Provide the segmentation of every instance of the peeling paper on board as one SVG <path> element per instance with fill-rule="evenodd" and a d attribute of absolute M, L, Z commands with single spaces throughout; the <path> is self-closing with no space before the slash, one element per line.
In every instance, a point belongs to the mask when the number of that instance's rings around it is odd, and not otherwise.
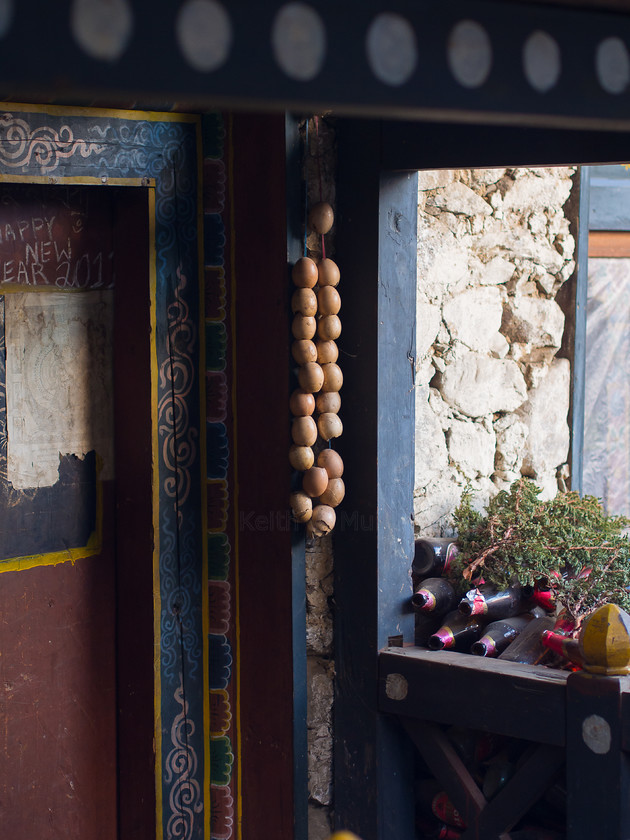
<path fill-rule="evenodd" d="M 74 454 L 80 457 L 94 449 L 104 464 L 99 478 L 106 480 L 113 477 L 113 392 L 112 345 L 113 291 L 90 291 L 81 293 L 41 292 L 12 293 L 5 296 L 7 430 L 7 477 L 16 489 L 50 486 L 57 482 L 60 455 Z"/>

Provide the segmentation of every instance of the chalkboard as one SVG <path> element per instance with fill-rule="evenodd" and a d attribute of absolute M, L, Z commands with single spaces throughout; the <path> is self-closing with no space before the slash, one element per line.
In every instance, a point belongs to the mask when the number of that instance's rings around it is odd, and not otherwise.
<path fill-rule="evenodd" d="M 123 188 L 2 183 L 0 187 L 0 562 L 85 548 L 97 527 L 97 477 L 106 481 L 113 478 L 112 421 L 112 334 L 114 271 L 113 228 L 124 193 Z"/>
<path fill-rule="evenodd" d="M 111 188 L 94 188 L 24 184 L 3 184 L 0 188 L 0 288 L 36 286 L 62 290 L 81 289 L 108 289 L 114 286 L 113 248 L 111 242 L 111 225 L 114 209 Z"/>

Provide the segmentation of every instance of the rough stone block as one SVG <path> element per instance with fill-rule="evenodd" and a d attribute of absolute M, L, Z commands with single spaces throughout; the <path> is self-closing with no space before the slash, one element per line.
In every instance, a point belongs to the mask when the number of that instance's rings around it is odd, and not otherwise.
<path fill-rule="evenodd" d="M 496 440 L 494 431 L 491 425 L 487 426 L 480 422 L 462 421 L 453 419 L 447 436 L 448 452 L 451 462 L 468 478 L 473 479 L 481 476 L 488 477 L 493 471 L 494 465 Z"/>
<path fill-rule="evenodd" d="M 428 388 L 416 388 L 416 409 L 415 432 L 416 455 L 415 462 L 415 487 L 423 487 L 430 477 L 443 470 L 448 468 L 449 461 L 446 443 L 440 420 L 428 401 Z"/>
<path fill-rule="evenodd" d="M 425 191 L 438 189 L 446 186 L 454 180 L 455 174 L 455 170 L 420 170 L 418 173 L 418 187 L 419 191 Z"/>
<path fill-rule="evenodd" d="M 562 310 L 555 301 L 550 299 L 533 297 L 520 294 L 513 297 L 508 297 L 504 305 L 503 317 L 501 331 L 509 342 L 526 343 L 543 347 L 553 347 L 557 348 L 561 345 L 565 319 Z"/>
<path fill-rule="evenodd" d="M 489 169 L 476 169 L 471 171 L 472 175 L 472 183 L 486 186 L 497 183 L 505 174 L 505 168 L 491 168 Z"/>
<path fill-rule="evenodd" d="M 501 285 L 507 283 L 513 276 L 515 269 L 515 265 L 511 262 L 500 256 L 495 256 L 482 267 L 479 277 L 479 282 L 483 285 L 487 286 L 492 285 Z"/>
<path fill-rule="evenodd" d="M 329 810 L 313 803 L 309 803 L 308 810 L 308 840 L 328 840 L 332 831 L 332 824 Z"/>
<path fill-rule="evenodd" d="M 418 218 L 418 256 L 417 273 L 418 290 L 430 303 L 441 304 L 444 296 L 455 293 L 466 286 L 469 275 L 467 242 L 457 238 L 441 221 L 421 213 Z"/>
<path fill-rule="evenodd" d="M 548 207 L 562 207 L 568 198 L 572 187 L 572 182 L 566 171 L 556 170 L 553 174 L 542 170 L 529 170 L 525 172 L 521 170 L 522 175 L 516 180 L 504 196 L 504 207 L 525 211 L 539 210 L 544 212 Z"/>
<path fill-rule="evenodd" d="M 431 199 L 427 199 L 427 205 L 432 204 L 438 208 L 443 209 L 455 214 L 459 214 L 471 217 L 479 215 L 488 215 L 492 214 L 492 208 L 484 199 L 471 189 L 459 181 L 454 181 L 442 190 L 436 193 Z"/>
<path fill-rule="evenodd" d="M 524 446 L 528 435 L 528 427 L 513 414 L 507 414 L 499 417 L 494 423 L 496 437 L 495 472 L 500 475 L 506 480 L 515 480 L 520 473 L 523 459 Z"/>
<path fill-rule="evenodd" d="M 429 302 L 426 297 L 418 293 L 417 297 L 416 312 L 416 333 L 417 337 L 416 350 L 419 359 L 424 357 L 430 350 L 437 336 L 440 326 L 441 318 L 439 306 Z"/>
<path fill-rule="evenodd" d="M 446 302 L 443 308 L 443 317 L 452 338 L 460 341 L 472 350 L 488 351 L 493 343 L 493 334 L 497 334 L 501 326 L 503 307 L 501 291 L 495 287 L 481 287 L 464 291 Z"/>
<path fill-rule="evenodd" d="M 470 352 L 447 366 L 439 381 L 439 389 L 442 396 L 449 404 L 468 417 L 480 417 L 502 411 L 514 411 L 524 402 L 527 396 L 526 383 L 518 365 L 513 360 L 492 358 L 474 352 Z"/>
<path fill-rule="evenodd" d="M 420 532 L 428 536 L 434 535 L 438 536 L 446 529 L 452 527 L 452 512 L 460 502 L 464 487 L 464 479 L 455 468 L 449 468 L 436 475 L 422 488 L 417 487 L 414 496 L 414 527 Z"/>
<path fill-rule="evenodd" d="M 517 413 L 518 417 L 528 428 L 528 434 L 523 453 L 522 473 L 539 480 L 550 474 L 555 475 L 556 469 L 567 460 L 570 438 L 570 434 L 567 419 L 569 407 L 570 383 L 570 362 L 565 359 L 554 359 L 546 376 L 537 388 L 530 391 L 527 402 L 523 404 Z"/>

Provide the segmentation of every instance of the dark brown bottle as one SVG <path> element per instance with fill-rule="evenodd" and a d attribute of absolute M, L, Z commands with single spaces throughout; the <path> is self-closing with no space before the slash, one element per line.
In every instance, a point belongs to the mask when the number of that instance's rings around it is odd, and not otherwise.
<path fill-rule="evenodd" d="M 516 639 L 529 623 L 535 619 L 533 615 L 529 614 L 497 620 L 486 626 L 480 639 L 473 643 L 471 650 L 472 654 L 489 657 L 497 657 L 510 643 Z"/>
<path fill-rule="evenodd" d="M 424 613 L 420 611 L 415 611 L 414 622 L 414 645 L 426 647 L 429 638 L 441 625 L 443 616 L 429 612 L 430 613 Z"/>
<path fill-rule="evenodd" d="M 448 574 L 452 560 L 459 552 L 454 538 L 423 538 L 415 540 L 414 551 L 414 559 L 412 565 L 412 574 L 419 579 Z"/>
<path fill-rule="evenodd" d="M 518 662 L 526 664 L 536 664 L 546 657 L 547 651 L 542 642 L 542 631 L 553 628 L 555 619 L 551 616 L 536 617 L 521 633 L 499 656 L 499 660 Z"/>
<path fill-rule="evenodd" d="M 424 613 L 445 614 L 455 608 L 459 599 L 453 587 L 446 579 L 439 577 L 430 577 L 423 580 L 414 591 L 411 601 L 414 608 Z"/>
<path fill-rule="evenodd" d="M 511 617 L 523 612 L 528 608 L 530 589 L 516 585 L 500 591 L 493 584 L 482 584 L 468 591 L 459 603 L 459 611 L 465 615 L 470 616 L 479 615 L 491 620 Z"/>
<path fill-rule="evenodd" d="M 465 616 L 458 609 L 446 614 L 440 627 L 428 640 L 428 647 L 433 650 L 469 650 L 472 643 L 478 639 L 486 622 L 483 616 Z"/>

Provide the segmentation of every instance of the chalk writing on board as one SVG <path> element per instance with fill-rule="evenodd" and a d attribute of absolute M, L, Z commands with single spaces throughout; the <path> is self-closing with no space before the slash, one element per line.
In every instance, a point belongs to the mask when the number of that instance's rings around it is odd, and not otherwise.
<path fill-rule="evenodd" d="M 0 288 L 9 286 L 42 286 L 60 290 L 79 289 L 108 289 L 114 286 L 111 203 L 106 189 L 79 191 L 65 188 L 45 189 L 37 185 L 27 185 L 18 190 L 12 184 L 10 191 L 4 187 L 0 195 Z"/>

